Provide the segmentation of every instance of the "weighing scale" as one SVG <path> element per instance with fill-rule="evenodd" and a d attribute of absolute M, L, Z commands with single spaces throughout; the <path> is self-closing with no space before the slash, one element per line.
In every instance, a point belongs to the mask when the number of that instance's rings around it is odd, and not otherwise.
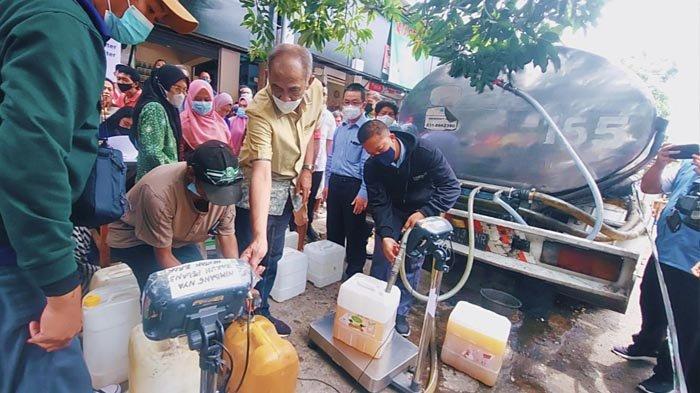
<path fill-rule="evenodd" d="M 445 262 L 451 257 L 445 242 L 452 232 L 452 225 L 442 217 L 430 217 L 419 221 L 413 229 L 409 229 L 402 238 L 401 250 L 393 267 L 391 276 L 387 284 L 387 292 L 391 290 L 400 270 L 405 284 L 405 269 L 403 265 L 406 255 L 413 257 L 432 255 L 434 259 L 431 277 L 430 298 L 426 297 L 410 290 L 412 294 L 421 300 L 428 301 L 419 347 L 395 332 L 382 357 L 375 359 L 334 338 L 332 333 L 335 313 L 330 313 L 310 325 L 308 336 L 312 348 L 316 347 L 324 352 L 338 365 L 369 392 L 379 392 L 391 384 L 403 392 L 419 392 L 423 389 L 418 382 L 421 378 L 422 358 L 426 351 L 433 333 L 434 319 L 442 275 L 447 269 Z M 414 374 L 407 372 L 412 366 Z"/>
<path fill-rule="evenodd" d="M 393 334 L 392 339 L 381 358 L 374 359 L 350 346 L 334 338 L 332 333 L 335 313 L 333 312 L 310 324 L 309 332 L 310 346 L 319 348 L 324 352 L 362 386 L 368 391 L 373 393 L 381 391 L 391 383 L 393 378 L 405 371 L 413 364 L 418 353 L 418 347 L 405 338 L 398 334 Z"/>

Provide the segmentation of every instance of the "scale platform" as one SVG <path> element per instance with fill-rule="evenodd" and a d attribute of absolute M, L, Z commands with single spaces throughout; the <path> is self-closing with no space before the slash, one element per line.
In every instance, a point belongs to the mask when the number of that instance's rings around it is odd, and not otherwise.
<path fill-rule="evenodd" d="M 367 355 L 334 338 L 332 334 L 335 313 L 331 312 L 310 325 L 309 331 L 310 347 L 316 346 L 330 356 L 332 360 L 342 368 L 355 380 L 368 391 L 373 393 L 378 392 L 385 388 L 391 383 L 392 379 L 415 364 L 415 359 L 419 350 L 413 343 L 398 334 L 393 334 L 392 340 L 381 358 L 373 360 Z"/>

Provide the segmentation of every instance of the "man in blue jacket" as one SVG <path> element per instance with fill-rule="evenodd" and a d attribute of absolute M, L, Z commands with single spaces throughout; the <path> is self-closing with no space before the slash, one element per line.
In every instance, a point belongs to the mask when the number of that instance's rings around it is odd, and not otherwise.
<path fill-rule="evenodd" d="M 370 120 L 358 130 L 358 140 L 371 157 L 366 161 L 364 169 L 364 179 L 367 187 L 368 201 L 375 224 L 375 247 L 371 271 L 372 276 L 382 280 L 387 280 L 400 248 L 399 241 L 403 231 L 413 227 L 420 220 L 429 216 L 436 216 L 448 210 L 455 204 L 460 193 L 460 185 L 453 171 L 440 151 L 428 142 L 411 134 L 402 132 L 390 132 L 388 127 L 381 120 Z M 410 328 L 406 318 L 414 300 L 401 282 L 397 282 L 402 294 L 396 320 L 396 331 L 404 336 L 410 335 Z M 409 281 L 414 288 L 418 286 L 423 258 L 407 258 L 406 267 Z"/>

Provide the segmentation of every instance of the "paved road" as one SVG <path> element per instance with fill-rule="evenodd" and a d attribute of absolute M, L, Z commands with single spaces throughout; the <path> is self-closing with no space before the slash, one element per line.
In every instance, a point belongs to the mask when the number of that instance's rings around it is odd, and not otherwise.
<path fill-rule="evenodd" d="M 442 344 L 448 315 L 457 300 L 467 300 L 480 305 L 484 301 L 479 294 L 479 288 L 488 287 L 504 290 L 518 297 L 523 303 L 522 310 L 511 317 L 513 324 L 509 341 L 509 351 L 495 388 L 489 388 L 446 365 L 441 365 L 439 391 L 444 393 L 459 392 L 587 392 L 618 393 L 633 392 L 637 383 L 649 376 L 652 367 L 647 363 L 628 363 L 609 352 L 613 345 L 629 342 L 631 335 L 639 328 L 638 286 L 635 290 L 626 314 L 596 308 L 556 293 L 556 289 L 537 281 L 492 267 L 478 264 L 466 288 L 457 297 L 438 306 L 438 344 Z M 363 390 L 325 356 L 307 346 L 307 334 L 309 323 L 334 309 L 339 282 L 319 290 L 309 283 L 305 293 L 282 304 L 273 303 L 272 310 L 276 316 L 289 322 L 294 330 L 290 338 L 299 353 L 301 364 L 300 378 L 314 378 L 327 382 L 343 393 Z M 411 341 L 418 342 L 424 307 L 415 307 L 409 318 L 412 328 Z M 336 391 L 319 382 L 311 381 L 299 381 L 298 392 L 331 392 Z M 452 285 L 460 272 L 451 272 L 445 279 L 444 288 Z"/>

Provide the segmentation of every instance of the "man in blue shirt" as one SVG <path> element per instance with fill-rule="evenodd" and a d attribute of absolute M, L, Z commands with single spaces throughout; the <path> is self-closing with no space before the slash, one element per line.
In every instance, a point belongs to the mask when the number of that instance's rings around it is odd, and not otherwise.
<path fill-rule="evenodd" d="M 333 140 L 332 150 L 329 154 L 326 166 L 326 175 L 324 195 L 327 200 L 327 235 L 329 240 L 346 247 L 346 256 L 347 264 L 346 273 L 348 277 L 362 271 L 366 260 L 366 247 L 369 234 L 369 229 L 366 223 L 367 192 L 363 179 L 364 164 L 369 156 L 364 150 L 357 136 L 359 128 L 368 120 L 363 113 L 366 102 L 366 92 L 363 86 L 355 82 L 346 87 L 344 94 L 343 116 L 345 120 L 341 126 L 337 128 Z"/>
<path fill-rule="evenodd" d="M 694 155 L 692 160 L 683 160 L 679 166 L 668 167 L 675 147 L 670 145 L 660 150 L 655 162 L 644 175 L 641 184 L 642 192 L 649 194 L 669 194 L 668 202 L 661 214 L 657 224 L 656 245 L 664 283 L 667 288 L 676 329 L 682 370 L 675 371 L 684 373 L 688 392 L 700 392 L 700 295 L 700 279 L 695 272 L 700 262 L 700 155 Z M 614 347 L 613 352 L 627 360 L 657 360 L 654 375 L 637 386 L 643 392 L 670 392 L 674 390 L 672 365 L 666 335 L 668 325 L 654 260 L 650 259 L 647 265 L 640 288 L 640 302 L 642 318 L 641 332 L 633 336 L 633 344 L 626 347 Z"/>

